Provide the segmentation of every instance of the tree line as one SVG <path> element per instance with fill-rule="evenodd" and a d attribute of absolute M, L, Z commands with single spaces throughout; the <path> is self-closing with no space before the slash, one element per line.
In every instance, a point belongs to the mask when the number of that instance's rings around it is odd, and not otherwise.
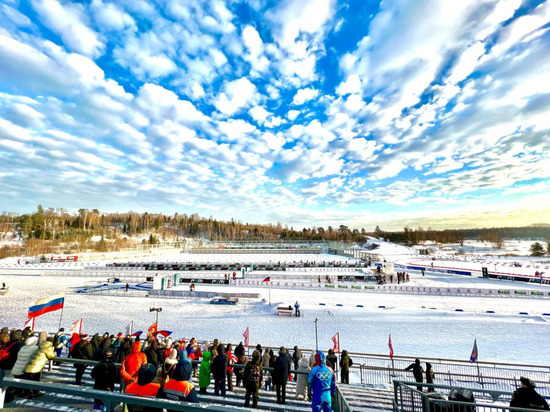
<path fill-rule="evenodd" d="M 10 251 L 4 247 L 0 257 L 20 253 L 22 247 L 27 255 L 36 255 L 44 253 L 77 252 L 92 249 L 98 251 L 110 251 L 130 246 L 128 237 L 147 234 L 142 243 L 154 243 L 164 240 L 182 240 L 190 238 L 218 241 L 288 241 L 297 240 L 342 241 L 348 243 L 364 243 L 367 235 L 410 246 L 429 241 L 440 243 L 463 243 L 465 239 L 476 239 L 494 243 L 498 248 L 504 238 L 529 239 L 550 239 L 550 225 L 537 225 L 525 227 L 492 228 L 482 229 L 437 230 L 405 227 L 402 231 L 383 231 L 378 225 L 373 232 L 367 232 L 365 228 L 351 229 L 345 225 L 296 229 L 280 222 L 264 224 L 246 223 L 232 219 L 228 221 L 218 220 L 212 217 L 202 217 L 197 214 L 174 214 L 126 212 L 103 213 L 96 209 L 79 209 L 77 213 L 71 213 L 62 208 L 43 208 L 40 204 L 35 213 L 21 214 L 3 212 L 0 216 L 0 240 L 15 232 L 24 242 L 24 246 L 14 247 Z M 93 236 L 100 236 L 100 241 L 89 242 Z"/>

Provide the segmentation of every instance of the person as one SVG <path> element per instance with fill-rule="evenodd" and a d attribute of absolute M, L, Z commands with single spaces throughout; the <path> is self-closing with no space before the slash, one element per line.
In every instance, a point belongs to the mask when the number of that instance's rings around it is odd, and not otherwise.
<path fill-rule="evenodd" d="M 510 403 L 510 407 L 514 407 L 534 409 L 545 410 L 549 410 L 549 406 L 546 400 L 536 392 L 534 388 L 536 387 L 535 383 L 531 379 L 521 376 L 520 381 L 521 386 L 513 393 Z M 510 411 L 514 411 L 511 408 Z"/>
<path fill-rule="evenodd" d="M 426 383 L 430 384 L 434 384 L 434 380 L 435 376 L 431 363 L 426 362 L 426 372 L 425 370 L 426 377 Z M 435 389 L 432 387 L 428 387 L 427 392 L 435 392 Z"/>
<path fill-rule="evenodd" d="M 159 390 L 158 397 L 160 398 L 178 401 L 182 401 L 194 403 L 198 403 L 199 401 L 194 385 L 190 382 L 191 374 L 189 369 L 185 368 L 181 362 L 177 362 L 172 378 Z M 169 408 L 167 412 L 172 412 Z"/>
<path fill-rule="evenodd" d="M 318 365 L 312 368 L 308 378 L 310 386 L 308 395 L 312 400 L 312 411 L 316 411 L 331 412 L 331 396 L 334 395 L 336 386 L 334 374 L 331 371 L 326 365 L 325 360 L 325 356 L 320 350 L 315 355 L 315 361 Z"/>
<path fill-rule="evenodd" d="M 350 369 L 353 364 L 353 362 L 348 353 L 347 350 L 343 350 L 342 353 L 340 362 L 341 376 L 341 383 L 344 383 L 349 384 L 349 373 Z"/>
<path fill-rule="evenodd" d="M 132 382 L 127 386 L 125 391 L 126 393 L 143 397 L 157 397 L 160 389 L 160 384 L 152 382 L 156 375 L 156 369 L 154 365 L 148 364 L 144 364 L 139 369 L 137 375 L 137 380 Z M 162 412 L 162 408 L 157 408 L 140 406 L 128 404 L 128 412 Z"/>
<path fill-rule="evenodd" d="M 423 381 L 423 374 L 424 372 L 419 359 L 415 359 L 415 362 L 408 366 L 405 370 L 410 370 L 412 369 L 414 377 L 416 382 L 422 383 Z M 417 386 L 417 391 L 422 391 L 422 386 Z"/>
<path fill-rule="evenodd" d="M 137 341 L 132 345 L 132 353 L 124 358 L 121 366 L 120 373 L 121 376 L 124 380 L 124 385 L 127 386 L 131 383 L 137 380 L 139 371 L 141 367 L 147 363 L 146 354 L 141 351 L 141 342 Z M 155 371 L 156 374 L 156 368 Z"/>
<path fill-rule="evenodd" d="M 287 354 L 286 347 L 282 346 L 279 351 L 279 355 L 275 362 L 274 369 L 272 372 L 272 382 L 276 389 L 276 393 L 277 399 L 276 403 L 281 404 L 285 404 L 286 391 L 286 387 L 288 379 L 290 367 L 290 360 Z"/>
<path fill-rule="evenodd" d="M 224 345 L 219 344 L 217 349 L 219 354 L 213 359 L 211 369 L 214 380 L 214 392 L 215 396 L 219 396 L 221 391 L 221 396 L 225 398 L 226 396 L 226 387 L 227 365 L 228 361 L 224 351 Z"/>
<path fill-rule="evenodd" d="M 91 372 L 91 377 L 95 380 L 93 388 L 95 389 L 114 392 L 115 385 L 119 380 L 119 373 L 112 359 L 113 357 L 113 350 L 109 350 L 104 353 L 102 358 L 99 363 L 95 365 Z M 106 410 L 104 403 L 99 399 L 94 399 L 94 410 L 97 409 L 104 411 Z"/>
<path fill-rule="evenodd" d="M 295 310 L 295 316 L 298 317 L 300 316 L 300 306 L 298 302 L 299 301 L 296 301 L 294 306 Z"/>
<path fill-rule="evenodd" d="M 292 355 L 292 359 L 295 371 L 296 370 L 298 370 L 298 365 L 300 360 L 302 356 L 301 351 L 298 347 L 297 345 L 293 347 L 294 351 Z"/>
<path fill-rule="evenodd" d="M 251 361 L 246 366 L 243 373 L 243 380 L 246 391 L 244 407 L 249 407 L 250 403 L 250 399 L 252 396 L 252 407 L 256 409 L 258 408 L 258 397 L 260 386 L 263 380 L 263 367 L 261 363 L 261 355 L 258 350 L 254 350 Z"/>
<path fill-rule="evenodd" d="M 55 350 L 56 356 L 59 357 L 61 356 L 63 348 L 64 348 L 67 342 L 67 338 L 64 332 L 64 328 L 60 328 L 59 330 L 54 337 L 53 345 Z M 56 364 L 58 365 L 61 363 L 57 362 Z"/>
<path fill-rule="evenodd" d="M 166 358 L 163 365 L 162 370 L 162 383 L 164 384 L 167 380 L 172 379 L 173 373 L 178 362 L 177 355 L 178 357 L 178 353 L 176 349 L 171 349 L 169 354 Z"/>
<path fill-rule="evenodd" d="M 93 359 L 93 350 L 91 344 L 87 339 L 88 335 L 86 334 L 81 334 L 80 339 L 73 348 L 72 352 L 72 356 L 74 359 L 89 360 Z M 76 370 L 75 375 L 75 385 L 82 385 L 82 377 L 88 365 L 84 363 L 85 364 L 75 364 L 74 366 Z"/>
<path fill-rule="evenodd" d="M 211 382 L 211 351 L 203 351 L 203 358 L 201 362 L 199 373 L 199 394 L 207 394 L 207 389 Z"/>
<path fill-rule="evenodd" d="M 305 400 L 307 396 L 308 386 L 308 375 L 302 374 L 298 374 L 296 380 L 296 399 L 300 399 Z M 312 371 L 309 365 L 308 359 L 305 355 L 300 359 L 297 370 L 303 372 L 308 372 Z"/>
<path fill-rule="evenodd" d="M 234 369 L 232 365 L 236 363 L 237 362 L 237 358 L 236 357 L 232 352 L 232 346 L 231 344 L 227 344 L 225 352 L 226 357 L 228 358 L 227 377 L 227 390 L 232 391 L 233 391 L 233 377 Z"/>
<path fill-rule="evenodd" d="M 129 284 L 127 283 L 126 282 L 125 288 L 125 292 L 128 292 L 129 288 Z"/>
<path fill-rule="evenodd" d="M 3 357 L 0 360 L 0 384 L 1 384 L 7 372 L 13 369 L 13 367 L 17 359 L 19 351 L 24 345 L 22 338 L 21 330 L 16 330 L 9 334 L 6 331 L 3 335 L 3 344 L 1 352 Z"/>
<path fill-rule="evenodd" d="M 236 379 L 235 387 L 236 386 L 240 386 L 240 384 L 243 380 L 243 368 L 235 368 L 234 372 Z M 235 350 L 235 354 L 238 358 L 238 364 L 245 366 L 248 364 L 249 360 L 247 356 L 246 356 L 243 351 L 242 355 L 238 356 L 237 354 L 237 350 Z"/>
<path fill-rule="evenodd" d="M 333 349 L 329 349 L 328 351 L 328 355 L 326 357 L 326 363 L 327 367 L 328 367 L 334 371 L 336 371 L 336 367 L 338 364 L 338 359 Z"/>

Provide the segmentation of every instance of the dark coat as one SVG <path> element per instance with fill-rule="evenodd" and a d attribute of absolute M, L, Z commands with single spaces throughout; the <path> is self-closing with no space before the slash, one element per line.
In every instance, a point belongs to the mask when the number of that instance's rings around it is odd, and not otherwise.
<path fill-rule="evenodd" d="M 272 383 L 275 385 L 286 385 L 288 378 L 290 367 L 290 358 L 287 353 L 283 353 L 278 356 L 276 360 L 274 365 L 274 369 L 272 373 Z"/>
<path fill-rule="evenodd" d="M 521 387 L 514 392 L 510 403 L 510 407 L 516 407 L 536 409 L 549 410 L 549 406 L 545 399 L 540 396 L 533 388 L 529 388 Z"/>
<path fill-rule="evenodd" d="M 95 381 L 93 388 L 103 390 L 110 391 L 114 391 L 115 384 L 119 382 L 120 378 L 119 373 L 113 361 L 104 359 L 94 366 L 91 372 L 91 376 Z"/>
<path fill-rule="evenodd" d="M 162 358 L 161 354 L 159 352 L 159 344 L 155 339 L 147 349 L 145 352 L 147 357 L 147 363 L 153 364 L 156 367 L 158 367 L 160 362 Z"/>
<path fill-rule="evenodd" d="M 259 389 L 263 381 L 263 367 L 259 358 L 255 361 L 253 360 L 249 362 L 248 363 L 244 369 L 243 376 L 244 386 L 249 389 L 253 391 Z M 251 369 L 254 364 L 258 364 L 260 371 L 260 375 L 259 382 L 256 384 L 249 382 L 248 378 L 250 374 Z"/>
<path fill-rule="evenodd" d="M 14 339 L 7 343 L 6 346 L 10 346 L 8 350 L 9 354 L 7 358 L 0 362 L 0 370 L 11 370 L 16 362 L 19 350 L 24 346 L 24 342 L 17 339 Z"/>
<path fill-rule="evenodd" d="M 83 340 L 80 340 L 74 347 L 72 353 L 73 358 L 78 359 L 92 359 L 94 354 L 91 343 L 87 341 Z"/>
<path fill-rule="evenodd" d="M 245 349 L 243 345 L 241 344 L 239 344 L 234 350 L 234 354 L 239 360 L 245 353 Z"/>
<path fill-rule="evenodd" d="M 406 368 L 404 369 L 407 370 L 413 370 L 413 374 L 416 382 L 423 382 L 423 375 L 424 371 L 420 363 L 415 361 L 415 363 L 413 363 Z"/>
<path fill-rule="evenodd" d="M 350 368 L 353 364 L 353 362 L 351 358 L 349 356 L 347 352 L 347 351 L 344 350 L 341 357 L 340 364 L 339 364 L 342 371 L 345 372 L 349 372 Z"/>
<path fill-rule="evenodd" d="M 326 357 L 326 365 L 334 370 L 336 370 L 336 366 L 338 365 L 338 359 L 333 350 L 331 349 Z"/>
<path fill-rule="evenodd" d="M 221 346 L 218 347 L 219 354 L 213 359 L 211 368 L 212 374 L 215 380 L 221 380 L 225 378 L 227 373 L 228 362 L 228 358 L 226 357 L 224 352 Z"/>
<path fill-rule="evenodd" d="M 296 347 L 295 345 L 294 350 L 292 357 L 292 360 L 294 365 L 294 369 L 297 370 L 298 370 L 298 365 L 301 358 L 302 357 L 300 349 L 299 349 L 297 345 Z"/>

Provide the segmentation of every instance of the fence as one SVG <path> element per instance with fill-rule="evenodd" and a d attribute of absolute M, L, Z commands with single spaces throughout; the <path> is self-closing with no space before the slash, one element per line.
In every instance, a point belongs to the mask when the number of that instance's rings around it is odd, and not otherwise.
<path fill-rule="evenodd" d="M 433 393 L 443 394 L 457 388 L 457 386 L 424 384 L 414 382 L 394 380 L 394 412 L 438 412 L 442 411 L 457 412 L 504 412 L 511 411 L 509 404 L 512 393 L 503 391 L 480 389 L 469 389 L 473 396 L 474 402 L 462 402 L 454 400 L 450 400 L 443 396 L 434 397 Z M 513 412 L 534 411 L 534 409 L 530 409 L 514 407 Z M 417 389 L 417 387 L 429 388 L 435 392 L 424 392 Z"/>
<path fill-rule="evenodd" d="M 458 385 L 470 388 L 479 388 L 506 391 L 514 391 L 519 385 L 519 376 L 527 376 L 536 383 L 539 393 L 550 396 L 550 367 L 533 365 L 516 365 L 485 362 L 474 363 L 440 359 L 423 359 L 431 363 L 435 373 L 435 382 L 441 384 Z M 360 365 L 361 383 L 378 384 L 387 384 L 396 379 L 408 379 L 412 377 L 412 372 L 403 370 L 415 360 L 411 358 L 396 358 L 393 362 L 388 358 L 383 358 L 349 353 L 355 363 Z"/>

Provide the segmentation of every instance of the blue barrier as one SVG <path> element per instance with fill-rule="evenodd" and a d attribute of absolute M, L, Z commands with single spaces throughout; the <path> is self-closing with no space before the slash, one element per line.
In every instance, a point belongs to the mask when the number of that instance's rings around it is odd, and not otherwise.
<path fill-rule="evenodd" d="M 528 315 L 528 313 L 526 312 L 521 312 L 518 314 L 523 315 Z"/>
<path fill-rule="evenodd" d="M 360 307 L 362 308 L 365 306 L 361 305 L 356 305 L 356 307 Z"/>
<path fill-rule="evenodd" d="M 385 310 L 386 307 L 382 305 L 377 308 L 384 308 Z"/>
<path fill-rule="evenodd" d="M 456 312 L 463 312 L 463 309 L 455 309 Z"/>
<path fill-rule="evenodd" d="M 326 304 L 324 303 L 319 303 L 319 305 L 326 306 Z"/>
<path fill-rule="evenodd" d="M 488 311 L 485 312 L 487 313 L 496 313 L 492 310 L 488 310 Z"/>
<path fill-rule="evenodd" d="M 550 313 L 543 313 L 542 316 L 550 316 Z"/>
<path fill-rule="evenodd" d="M 336 306 L 344 306 L 341 304 L 336 304 Z"/>

